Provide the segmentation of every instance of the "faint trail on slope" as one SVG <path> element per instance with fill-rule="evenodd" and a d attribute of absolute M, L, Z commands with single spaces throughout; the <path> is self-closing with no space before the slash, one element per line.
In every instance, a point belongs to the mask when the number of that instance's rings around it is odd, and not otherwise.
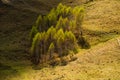
<path fill-rule="evenodd" d="M 104 54 L 107 53 L 115 49 L 119 49 L 119 44 L 117 40 L 115 40 L 120 38 L 116 38 L 116 39 L 109 40 L 108 42 L 99 44 L 98 46 L 94 47 L 93 48 L 86 51 L 81 55 L 78 54 L 79 57 L 77 61 L 81 63 L 88 62 L 90 62 L 95 63 L 93 62 L 97 63 L 100 63 L 101 60 L 100 60 L 101 56 L 107 56 L 108 55 L 109 57 L 109 54 Z M 98 59 L 99 61 L 97 61 Z M 81 53 L 80 52 L 80 54 L 81 54 Z M 114 55 L 114 54 L 113 53 L 113 55 Z M 104 58 L 103 59 L 104 61 Z"/>

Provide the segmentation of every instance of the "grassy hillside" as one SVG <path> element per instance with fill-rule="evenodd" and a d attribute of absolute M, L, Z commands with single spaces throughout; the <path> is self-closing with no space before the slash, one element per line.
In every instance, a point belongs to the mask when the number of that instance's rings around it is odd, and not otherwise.
<path fill-rule="evenodd" d="M 75 55 L 79 58 L 77 60 L 69 63 L 68 65 L 64 66 L 57 66 L 53 68 L 54 67 L 40 69 L 40 67 L 39 66 L 35 66 L 30 62 L 29 53 L 29 35 L 28 35 L 31 29 L 31 27 L 34 23 L 38 15 L 38 13 L 45 14 L 52 8 L 55 3 L 55 6 L 61 1 L 65 4 L 69 5 L 74 6 L 78 5 L 85 1 L 85 0 L 55 0 L 48 1 L 46 0 L 26 0 L 31 6 L 35 6 L 31 10 L 31 8 L 27 6 L 25 8 L 25 5 L 21 7 L 22 4 L 12 7 L 10 6 L 0 6 L 0 80 L 120 80 L 120 76 L 119 78 L 120 72 L 120 55 L 119 46 L 115 37 L 119 38 L 120 34 L 120 1 L 118 0 L 95 0 L 95 1 L 84 4 L 86 10 L 83 25 L 84 32 L 84 36 L 92 46 L 93 45 L 95 46 L 88 50 L 80 50 L 79 54 Z"/>
<path fill-rule="evenodd" d="M 118 0 L 96 0 L 96 1 L 89 3 L 86 5 L 86 12 L 84 20 L 83 27 L 85 31 L 83 32 L 85 32 L 85 36 L 89 41 L 91 44 L 92 45 L 98 44 L 98 43 L 107 41 L 108 40 L 114 37 L 115 37 L 120 34 L 120 14 L 119 16 L 120 12 L 120 1 Z"/>
<path fill-rule="evenodd" d="M 120 63 L 120 57 L 119 59 L 120 54 L 119 47 L 116 39 L 113 39 L 105 43 L 103 43 L 89 50 L 83 51 L 81 54 L 81 52 L 77 55 L 78 59 L 75 61 L 69 63 L 68 65 L 64 66 L 57 66 L 53 68 L 47 68 L 39 69 L 39 67 L 33 69 L 33 67 L 28 67 L 21 75 L 17 76 L 10 77 L 9 76 L 10 80 L 42 80 L 100 80 L 119 80 L 120 78 L 120 67 L 119 61 Z M 35 69 L 37 70 L 34 70 Z"/>

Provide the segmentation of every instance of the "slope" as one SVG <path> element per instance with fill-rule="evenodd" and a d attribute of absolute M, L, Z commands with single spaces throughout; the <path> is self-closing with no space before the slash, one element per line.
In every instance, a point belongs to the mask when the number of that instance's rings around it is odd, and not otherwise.
<path fill-rule="evenodd" d="M 119 6 L 120 2 L 119 0 L 96 0 L 93 2 L 89 2 L 91 3 L 86 4 L 86 12 L 83 24 L 83 27 L 85 31 L 84 31 L 85 33 L 84 34 L 88 41 L 91 45 L 95 45 L 101 42 L 104 42 L 114 37 L 115 37 L 120 34 L 120 4 Z"/>
<path fill-rule="evenodd" d="M 22 73 L 21 77 L 19 76 L 15 77 L 17 76 L 12 77 L 10 80 L 42 80 L 119 80 L 120 78 L 120 49 L 119 51 L 120 47 L 116 39 L 112 39 L 105 43 L 102 43 L 93 48 L 92 48 L 89 50 L 84 51 L 81 53 L 80 53 L 76 56 L 79 58 L 75 61 L 69 63 L 68 65 L 64 66 L 57 66 L 53 68 L 46 68 L 34 70 L 33 69 L 31 66 L 23 75 Z M 119 38 L 120 40 L 120 37 Z"/>
<path fill-rule="evenodd" d="M 0 25 L 1 23 L 0 30 L 0 80 L 118 80 L 120 79 L 119 75 L 120 75 L 120 53 L 118 44 L 116 38 L 114 37 L 118 37 L 120 28 L 119 18 L 120 4 L 119 6 L 120 1 L 118 0 L 98 0 L 96 1 L 85 4 L 86 12 L 85 18 L 83 24 L 84 31 L 85 33 L 84 34 L 87 40 L 93 45 L 100 43 L 102 44 L 100 44 L 94 47 L 93 47 L 89 50 L 85 50 L 81 51 L 78 55 L 75 55 L 79 58 L 76 61 L 72 62 L 65 66 L 57 66 L 53 68 L 45 68 L 41 69 L 37 68 L 33 65 L 31 63 L 29 59 L 28 52 L 29 43 L 28 42 L 28 34 L 30 30 L 32 25 L 36 19 L 37 15 L 35 12 L 27 10 L 22 10 L 17 8 L 9 7 L 4 6 L 4 7 L 0 8 L 1 13 L 0 18 Z M 78 3 L 72 3 L 72 5 L 78 5 L 79 1 L 76 0 L 74 1 Z M 6 14 L 2 14 L 3 11 Z M 109 41 L 108 42 L 109 39 L 113 39 Z M 101 42 L 105 42 L 106 43 L 101 43 Z"/>

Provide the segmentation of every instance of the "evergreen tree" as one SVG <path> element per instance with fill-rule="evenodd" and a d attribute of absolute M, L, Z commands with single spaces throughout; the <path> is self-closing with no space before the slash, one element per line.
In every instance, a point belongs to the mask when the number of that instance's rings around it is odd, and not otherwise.
<path fill-rule="evenodd" d="M 61 29 L 60 28 L 54 36 L 55 41 L 56 40 L 61 37 L 64 37 L 64 32 L 62 28 Z"/>
<path fill-rule="evenodd" d="M 75 20 L 71 20 L 70 22 L 69 20 L 69 26 L 70 32 L 71 30 L 74 34 L 76 31 L 76 27 L 77 29 L 76 22 Z"/>
<path fill-rule="evenodd" d="M 37 26 L 33 26 L 30 33 L 30 41 L 32 42 L 34 37 L 38 32 Z"/>
<path fill-rule="evenodd" d="M 38 64 L 40 59 L 40 55 L 38 54 L 40 54 L 39 47 L 39 43 L 40 33 L 37 33 L 33 39 L 31 50 L 32 55 L 31 53 L 32 56 L 32 60 L 34 64 Z"/>
<path fill-rule="evenodd" d="M 77 29 L 79 30 L 83 29 L 81 27 L 83 18 L 84 16 L 84 8 L 78 7 L 76 7 L 73 9 L 74 19 L 76 23 Z"/>
<path fill-rule="evenodd" d="M 66 10 L 66 16 L 71 16 L 72 12 L 72 8 L 71 7 L 67 7 Z"/>
<path fill-rule="evenodd" d="M 61 27 L 65 32 L 65 30 L 69 30 L 69 23 L 68 18 L 62 18 L 62 16 L 61 16 L 58 21 L 56 25 L 56 29 L 60 29 Z"/>
<path fill-rule="evenodd" d="M 54 49 L 55 49 L 54 43 L 51 43 L 49 47 L 48 52 L 50 56 L 50 60 L 53 53 L 54 53 Z"/>
<path fill-rule="evenodd" d="M 61 11 L 63 7 L 62 3 L 61 3 L 57 6 L 56 13 L 58 17 L 60 17 L 62 12 Z"/>
<path fill-rule="evenodd" d="M 47 26 L 55 26 L 57 22 L 57 16 L 55 10 L 56 9 L 52 9 L 50 13 L 47 15 L 49 22 L 48 23 L 49 25 Z"/>
<path fill-rule="evenodd" d="M 77 41 L 75 35 L 70 31 L 66 31 L 65 34 L 65 47 L 68 53 L 69 50 L 73 50 L 76 46 L 77 45 Z"/>
<path fill-rule="evenodd" d="M 37 30 L 40 26 L 41 28 L 42 20 L 43 20 L 41 15 L 39 15 L 36 21 L 35 25 L 37 28 Z"/>
<path fill-rule="evenodd" d="M 70 31 L 66 34 L 68 35 L 71 42 L 74 43 L 76 42 L 76 39 L 74 34 Z"/>
<path fill-rule="evenodd" d="M 57 8 L 56 11 L 56 13 L 58 17 L 62 16 L 63 17 L 68 17 L 71 13 L 71 9 L 72 11 L 71 7 L 68 7 L 64 5 L 61 4 L 63 3 L 60 3 Z"/>
<path fill-rule="evenodd" d="M 56 33 L 56 27 L 55 29 L 52 25 L 47 31 L 47 33 L 46 33 L 48 38 L 53 38 Z"/>

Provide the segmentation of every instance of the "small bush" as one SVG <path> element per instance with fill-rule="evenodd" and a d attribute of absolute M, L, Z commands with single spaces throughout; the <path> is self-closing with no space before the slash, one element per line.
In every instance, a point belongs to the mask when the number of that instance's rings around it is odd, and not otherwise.
<path fill-rule="evenodd" d="M 62 57 L 61 60 L 61 66 L 63 66 L 67 65 L 69 61 L 66 57 Z"/>
<path fill-rule="evenodd" d="M 78 43 L 81 47 L 81 48 L 85 49 L 89 49 L 90 48 L 90 44 L 86 41 L 84 37 L 83 38 L 82 36 L 78 38 Z"/>

